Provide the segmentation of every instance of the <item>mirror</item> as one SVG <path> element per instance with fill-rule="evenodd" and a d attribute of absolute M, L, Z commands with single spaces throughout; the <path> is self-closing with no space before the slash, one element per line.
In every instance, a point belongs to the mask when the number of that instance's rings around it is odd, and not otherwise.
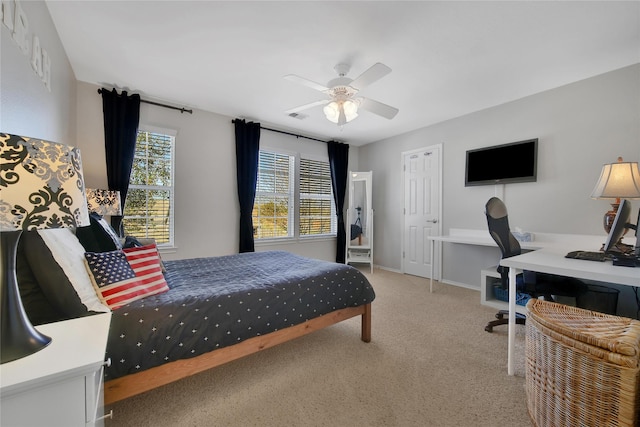
<path fill-rule="evenodd" d="M 349 201 L 348 216 L 350 237 L 350 241 L 349 245 L 353 247 L 363 246 L 367 247 L 370 245 L 371 237 L 370 217 L 371 213 L 371 172 L 350 172 L 351 185 L 349 189 Z"/>

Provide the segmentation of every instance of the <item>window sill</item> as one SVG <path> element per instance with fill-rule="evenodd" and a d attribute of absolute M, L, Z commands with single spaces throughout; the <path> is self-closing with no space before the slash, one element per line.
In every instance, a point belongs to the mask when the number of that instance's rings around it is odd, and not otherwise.
<path fill-rule="evenodd" d="M 329 236 L 317 236 L 304 237 L 292 238 L 270 239 L 262 239 L 254 241 L 255 246 L 269 246 L 281 244 L 299 244 L 312 243 L 326 241 L 335 241 L 337 236 Z"/>
<path fill-rule="evenodd" d="M 157 246 L 157 248 L 158 250 L 161 255 L 164 254 L 176 253 L 178 251 L 178 247 L 174 246 Z"/>

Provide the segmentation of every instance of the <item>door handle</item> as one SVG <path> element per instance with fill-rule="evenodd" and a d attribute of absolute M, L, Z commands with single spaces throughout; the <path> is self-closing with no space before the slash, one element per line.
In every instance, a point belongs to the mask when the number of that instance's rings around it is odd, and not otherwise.
<path fill-rule="evenodd" d="M 435 224 L 436 223 L 438 222 L 438 219 L 433 219 L 429 220 L 426 220 L 426 222 L 430 222 Z"/>

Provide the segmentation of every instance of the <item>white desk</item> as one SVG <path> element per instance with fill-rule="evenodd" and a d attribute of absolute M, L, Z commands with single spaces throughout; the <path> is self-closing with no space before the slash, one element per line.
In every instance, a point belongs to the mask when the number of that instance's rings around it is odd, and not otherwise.
<path fill-rule="evenodd" d="M 521 255 L 501 260 L 500 264 L 510 268 L 509 275 L 510 279 L 509 290 L 509 316 L 508 371 L 509 375 L 513 375 L 513 356 L 515 341 L 515 317 L 511 314 L 515 313 L 515 275 L 523 270 L 528 270 L 609 283 L 640 287 L 640 268 L 613 266 L 610 261 L 603 263 L 599 262 L 570 259 L 563 257 L 570 251 L 578 250 L 597 251 L 607 238 L 603 235 L 574 235 L 568 234 L 534 233 L 535 238 L 534 242 L 520 242 L 521 248 L 532 251 Z M 431 264 L 430 293 L 433 289 L 433 279 L 434 245 L 436 241 L 481 246 L 497 246 L 486 230 L 451 229 L 449 235 L 427 237 L 431 242 Z M 626 241 L 630 244 L 636 242 Z"/>
<path fill-rule="evenodd" d="M 565 258 L 566 253 L 575 250 L 597 250 L 597 247 L 580 245 L 583 242 L 569 241 L 558 241 L 541 249 L 501 260 L 500 264 L 509 268 L 509 307 L 508 330 L 508 375 L 514 375 L 514 362 L 513 358 L 515 343 L 515 314 L 516 275 L 523 270 L 529 270 L 577 278 L 631 286 L 640 287 L 640 268 L 635 268 L 612 265 L 611 261 L 602 262 L 570 259 Z"/>
<path fill-rule="evenodd" d="M 427 236 L 431 243 L 430 262 L 431 262 L 430 281 L 430 292 L 433 292 L 434 252 L 435 241 L 480 246 L 498 247 L 487 230 L 459 229 L 451 229 L 449 235 L 437 236 Z M 574 235 L 542 233 L 535 233 L 535 240 L 532 242 L 519 242 L 522 249 L 527 250 L 537 250 L 555 244 L 560 241 L 572 241 L 579 245 L 582 244 L 585 250 L 596 250 L 606 237 L 598 236 Z M 593 247 L 593 249 L 587 248 Z"/>

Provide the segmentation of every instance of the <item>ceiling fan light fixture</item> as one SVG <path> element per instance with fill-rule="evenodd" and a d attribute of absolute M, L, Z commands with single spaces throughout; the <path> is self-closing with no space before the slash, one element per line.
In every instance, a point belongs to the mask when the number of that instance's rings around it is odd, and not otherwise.
<path fill-rule="evenodd" d="M 299 76 L 292 74 L 284 76 L 287 80 L 301 84 L 322 93 L 330 99 L 317 101 L 285 111 L 287 114 L 296 113 L 300 111 L 320 105 L 324 105 L 323 111 L 327 119 L 340 127 L 358 117 L 358 110 L 362 109 L 388 119 L 394 118 L 399 110 L 383 103 L 368 98 L 356 97 L 362 89 L 377 81 L 391 72 L 391 68 L 381 63 L 377 63 L 366 70 L 354 80 L 346 76 L 350 68 L 348 64 L 341 63 L 334 67 L 339 76 L 333 79 L 325 86 Z"/>
<path fill-rule="evenodd" d="M 358 107 L 357 103 L 351 100 L 346 100 L 342 105 L 346 119 L 347 122 L 349 122 L 357 117 L 358 117 L 357 111 Z"/>
<path fill-rule="evenodd" d="M 350 100 L 344 101 L 332 101 L 323 108 L 323 111 L 327 119 L 332 122 L 338 124 L 344 124 L 345 122 L 349 122 L 358 117 L 357 111 L 358 107 L 357 103 Z"/>
<path fill-rule="evenodd" d="M 332 122 L 337 124 L 338 122 L 339 117 L 340 113 L 340 107 L 337 102 L 333 101 L 332 101 L 323 108 L 323 111 L 327 119 Z"/>

